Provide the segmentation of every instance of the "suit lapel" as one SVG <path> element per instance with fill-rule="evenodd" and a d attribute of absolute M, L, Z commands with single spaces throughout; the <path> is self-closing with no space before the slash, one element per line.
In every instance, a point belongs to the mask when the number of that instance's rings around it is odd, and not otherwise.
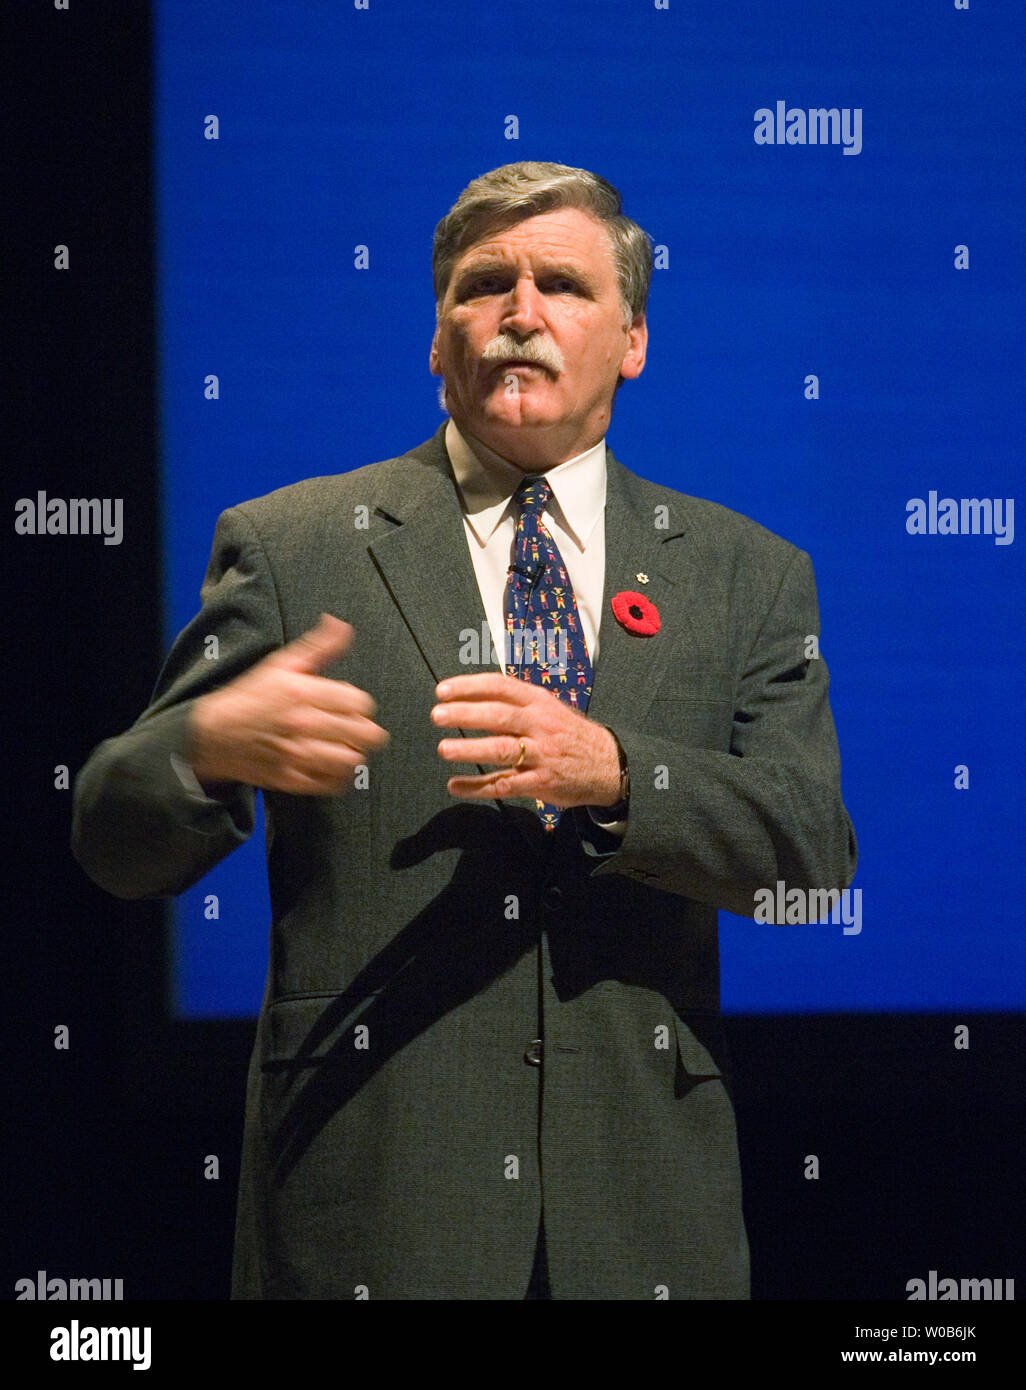
<path fill-rule="evenodd" d="M 680 588 L 667 565 L 663 546 L 674 534 L 673 529 L 657 530 L 655 513 L 639 496 L 638 480 L 616 460 L 607 448 L 607 493 L 605 513 L 606 556 L 599 653 L 588 716 L 614 729 L 619 725 L 640 726 L 664 677 L 680 634 L 674 630 L 680 608 Z M 655 605 L 661 616 L 661 629 L 651 637 L 629 633 L 617 620 L 610 605 L 614 595 L 625 590 L 641 593 Z M 647 575 L 647 583 L 637 576 Z"/>
<path fill-rule="evenodd" d="M 393 477 L 382 491 L 376 511 L 394 525 L 370 544 L 369 550 L 385 584 L 398 607 L 435 680 L 460 673 L 460 632 L 469 628 L 480 634 L 486 619 L 467 542 L 457 490 L 444 446 L 443 429 L 401 461 L 409 467 L 401 479 Z"/>
<path fill-rule="evenodd" d="M 369 545 L 370 554 L 436 682 L 450 675 L 466 673 L 459 659 L 461 631 L 487 632 L 487 620 L 470 554 L 457 489 L 445 446 L 443 425 L 434 437 L 402 459 L 403 471 L 383 487 L 376 510 L 393 527 Z M 493 803 L 524 838 L 525 847 L 536 853 L 546 842 L 543 830 L 533 811 L 533 803 L 520 799 Z M 480 670 L 494 670 L 484 653 Z M 495 770 L 476 764 L 479 774 Z"/>

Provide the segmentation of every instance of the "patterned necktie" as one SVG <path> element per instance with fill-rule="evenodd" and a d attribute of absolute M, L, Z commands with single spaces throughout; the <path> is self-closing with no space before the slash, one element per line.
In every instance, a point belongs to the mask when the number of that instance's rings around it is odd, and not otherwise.
<path fill-rule="evenodd" d="M 554 540 L 540 517 L 551 496 L 551 486 L 543 476 L 525 476 L 513 496 L 520 508 L 505 596 L 506 646 L 504 661 L 507 675 L 518 677 L 545 688 L 582 713 L 586 712 L 593 686 L 593 670 L 572 584 Z M 537 801 L 538 813 L 547 831 L 554 831 L 561 816 L 556 807 Z"/>

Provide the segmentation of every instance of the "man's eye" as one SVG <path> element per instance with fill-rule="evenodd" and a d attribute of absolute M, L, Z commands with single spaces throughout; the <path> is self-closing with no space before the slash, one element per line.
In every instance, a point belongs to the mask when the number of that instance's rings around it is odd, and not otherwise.
<path fill-rule="evenodd" d="M 501 275 L 483 275 L 466 282 L 460 293 L 460 299 L 464 299 L 507 293 L 510 283 Z M 570 276 L 557 276 L 539 281 L 539 287 L 546 293 L 564 294 L 565 293 L 578 294 L 582 292 L 579 283 Z"/>

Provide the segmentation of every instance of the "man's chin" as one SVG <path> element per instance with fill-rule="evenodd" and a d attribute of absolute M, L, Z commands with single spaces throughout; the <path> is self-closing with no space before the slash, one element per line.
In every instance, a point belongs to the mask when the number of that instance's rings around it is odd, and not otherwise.
<path fill-rule="evenodd" d="M 496 430 L 508 430 L 513 431 L 548 427 L 561 423 L 559 417 L 553 412 L 540 409 L 533 409 L 525 403 L 521 403 L 518 407 L 490 410 L 486 408 L 479 417 L 480 426 Z"/>
<path fill-rule="evenodd" d="M 493 426 L 536 426 L 559 423 L 561 417 L 557 404 L 551 400 L 546 376 L 540 375 L 533 380 L 524 382 L 523 389 L 511 394 L 503 384 L 495 390 L 481 403 L 479 417 Z"/>

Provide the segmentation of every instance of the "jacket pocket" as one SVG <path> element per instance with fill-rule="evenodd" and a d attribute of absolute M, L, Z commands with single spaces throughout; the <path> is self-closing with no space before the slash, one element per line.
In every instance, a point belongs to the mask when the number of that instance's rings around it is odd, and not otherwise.
<path fill-rule="evenodd" d="M 728 748 L 732 731 L 735 685 L 732 674 L 715 668 L 702 667 L 672 670 L 661 683 L 648 709 L 644 723 L 645 732 L 662 734 L 692 746 Z"/>
<path fill-rule="evenodd" d="M 729 698 L 715 699 L 695 699 L 687 697 L 659 698 L 653 699 L 644 719 L 644 733 L 663 735 L 690 747 L 702 747 L 722 751 L 729 751 L 733 728 L 733 707 Z"/>
<path fill-rule="evenodd" d="M 691 702 L 724 703 L 732 705 L 734 701 L 735 681 L 733 674 L 725 669 L 707 666 L 674 667 L 660 684 L 658 692 L 660 698 L 681 700 Z"/>
<path fill-rule="evenodd" d="M 352 1030 L 358 1024 L 360 1016 L 379 994 L 380 990 L 363 992 L 358 998 L 343 991 L 306 992 L 281 996 L 270 1004 L 267 1014 L 266 1042 L 261 1061 L 264 1070 L 292 1067 L 299 1068 L 316 1066 L 340 1052 L 347 1034 L 352 1047 Z"/>
<path fill-rule="evenodd" d="M 722 1022 L 718 1015 L 688 1015 L 688 1021 L 674 1013 L 673 1017 L 677 1048 L 674 1090 L 678 1098 L 684 1097 L 697 1087 L 709 1082 L 720 1082 L 726 1084 L 725 1049 Z"/>

